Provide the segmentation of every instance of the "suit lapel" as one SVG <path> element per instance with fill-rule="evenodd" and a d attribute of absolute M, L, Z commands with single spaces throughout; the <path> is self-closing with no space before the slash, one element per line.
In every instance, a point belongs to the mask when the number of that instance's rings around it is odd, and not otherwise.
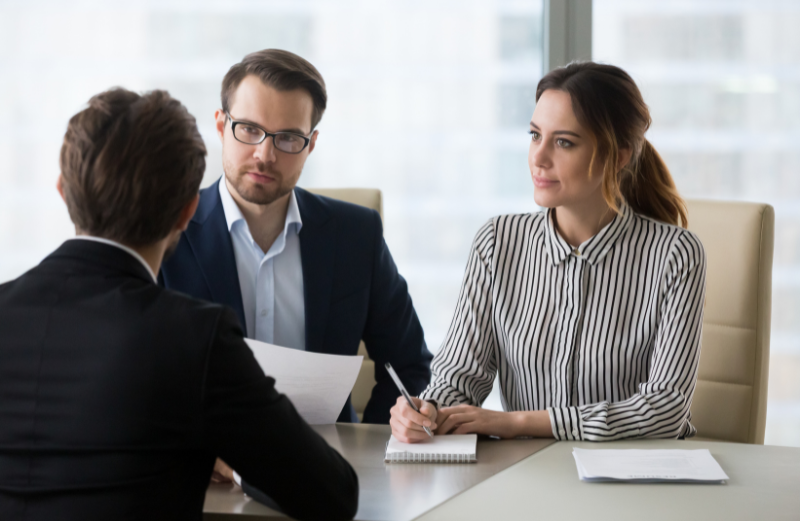
<path fill-rule="evenodd" d="M 211 186 L 201 192 L 201 199 L 196 212 L 186 231 L 185 235 L 199 265 L 214 302 L 230 306 L 235 310 L 241 323 L 242 329 L 246 331 L 246 326 L 239 279 L 232 243 L 219 193 L 219 180 Z"/>
<path fill-rule="evenodd" d="M 321 199 L 299 188 L 294 188 L 303 224 L 299 236 L 303 274 L 305 313 L 306 350 L 312 352 L 324 352 L 324 342 L 333 278 L 333 260 L 335 256 L 336 232 L 335 221 Z"/>

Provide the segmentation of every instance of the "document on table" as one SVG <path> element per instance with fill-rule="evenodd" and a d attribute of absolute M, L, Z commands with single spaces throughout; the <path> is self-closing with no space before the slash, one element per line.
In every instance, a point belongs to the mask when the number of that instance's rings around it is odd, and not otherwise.
<path fill-rule="evenodd" d="M 287 396 L 307 423 L 314 425 L 335 423 L 354 385 L 362 364 L 363 356 L 348 356 L 323 354 L 282 347 L 250 339 L 245 339 L 266 375 L 275 379 L 277 390 Z"/>
<path fill-rule="evenodd" d="M 728 477 L 707 449 L 695 450 L 608 450 L 602 449 L 592 450 L 573 448 L 573 454 L 581 481 L 596 482 L 623 481 L 628 482 L 674 482 L 697 483 L 724 483 Z"/>

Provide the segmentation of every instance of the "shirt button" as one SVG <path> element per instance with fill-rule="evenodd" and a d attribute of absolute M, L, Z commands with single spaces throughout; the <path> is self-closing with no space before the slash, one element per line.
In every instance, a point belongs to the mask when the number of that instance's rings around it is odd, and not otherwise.
<path fill-rule="evenodd" d="M 268 312 L 266 309 L 262 309 L 261 313 L 260 313 L 262 317 L 265 316 L 267 316 Z"/>
<path fill-rule="evenodd" d="M 578 430 L 573 428 L 572 433 L 574 436 L 578 436 Z"/>
<path fill-rule="evenodd" d="M 560 429 L 559 432 L 560 435 L 563 436 L 565 435 L 565 431 L 564 429 Z"/>
<path fill-rule="evenodd" d="M 581 253 L 578 249 L 574 249 L 572 253 L 576 255 L 576 256 L 580 256 L 581 254 Z"/>

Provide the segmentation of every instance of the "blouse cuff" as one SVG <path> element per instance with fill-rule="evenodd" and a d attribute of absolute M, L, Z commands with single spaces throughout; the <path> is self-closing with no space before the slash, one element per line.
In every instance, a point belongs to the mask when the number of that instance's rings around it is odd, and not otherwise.
<path fill-rule="evenodd" d="M 444 393 L 443 390 L 434 388 L 435 389 L 427 388 L 418 397 L 424 401 L 430 402 L 436 406 L 437 411 L 441 408 L 460 404 L 460 402 L 452 396 L 452 393 Z"/>
<path fill-rule="evenodd" d="M 573 441 L 579 441 L 583 439 L 583 427 L 578 407 L 551 407 L 546 409 L 549 414 L 553 435 L 556 440 L 562 441 L 566 440 Z"/>

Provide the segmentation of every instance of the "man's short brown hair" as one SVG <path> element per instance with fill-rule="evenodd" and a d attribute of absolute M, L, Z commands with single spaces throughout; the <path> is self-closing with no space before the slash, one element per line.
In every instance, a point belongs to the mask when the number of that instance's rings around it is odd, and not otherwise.
<path fill-rule="evenodd" d="M 181 103 L 164 91 L 156 90 L 141 95 L 121 88 L 116 88 L 91 97 L 87 107 L 70 119 L 60 155 L 61 183 L 70 217 L 80 232 L 137 247 L 155 243 L 167 236 L 177 223 L 181 211 L 197 194 L 204 174 L 206 150 L 194 118 Z"/>
<path fill-rule="evenodd" d="M 222 81 L 221 100 L 223 111 L 229 113 L 231 100 L 236 90 L 244 78 L 250 75 L 255 75 L 266 85 L 283 92 L 298 89 L 303 89 L 311 96 L 313 103 L 313 109 L 311 119 L 311 131 L 315 128 L 321 119 L 327 104 L 327 96 L 325 83 L 319 71 L 309 62 L 296 54 L 281 49 L 267 49 L 249 54 L 240 62 L 231 67 Z"/>

